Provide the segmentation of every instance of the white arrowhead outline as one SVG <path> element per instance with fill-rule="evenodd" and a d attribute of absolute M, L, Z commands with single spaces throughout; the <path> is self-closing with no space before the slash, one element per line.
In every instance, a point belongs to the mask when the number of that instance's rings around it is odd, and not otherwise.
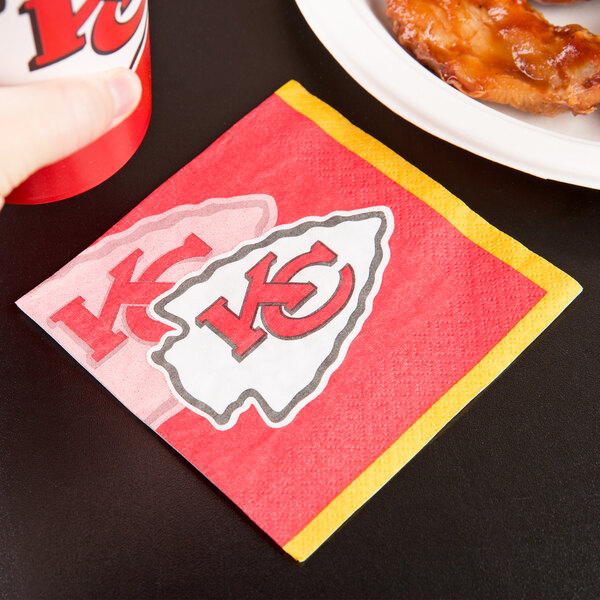
<path fill-rule="evenodd" d="M 147 360 L 154 367 L 162 371 L 172 392 L 187 408 L 208 419 L 216 429 L 225 430 L 234 426 L 240 414 L 254 405 L 267 425 L 277 428 L 289 424 L 301 409 L 323 391 L 330 377 L 341 364 L 351 343 L 358 334 L 371 311 L 373 302 L 380 288 L 382 277 L 390 257 L 388 241 L 394 228 L 393 214 L 387 206 L 379 206 L 350 211 L 337 211 L 323 217 L 308 217 L 292 223 L 275 227 L 261 237 L 254 240 L 243 242 L 233 251 L 216 257 L 204 265 L 201 271 L 188 275 L 150 305 L 150 312 L 153 317 L 171 326 L 175 325 L 181 332 L 166 332 L 159 344 L 148 351 Z M 218 268 L 225 264 L 236 262 L 254 250 L 262 247 L 266 248 L 280 238 L 298 236 L 315 226 L 333 227 L 341 222 L 366 220 L 374 217 L 380 218 L 381 224 L 374 239 L 375 252 L 370 264 L 368 279 L 359 292 L 358 303 L 342 330 L 336 335 L 330 352 L 317 369 L 313 378 L 281 411 L 274 411 L 261 394 L 253 388 L 248 388 L 229 404 L 223 413 L 218 413 L 211 407 L 189 393 L 182 384 L 176 367 L 166 360 L 165 356 L 174 344 L 189 335 L 190 327 L 185 320 L 167 311 L 165 306 L 195 285 L 207 281 Z"/>

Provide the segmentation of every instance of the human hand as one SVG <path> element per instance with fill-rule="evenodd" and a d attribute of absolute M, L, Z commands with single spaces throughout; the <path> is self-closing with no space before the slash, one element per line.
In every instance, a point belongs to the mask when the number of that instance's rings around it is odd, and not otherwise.
<path fill-rule="evenodd" d="M 126 69 L 117 69 L 112 71 L 89 76 L 18 86 L 0 87 L 0 209 L 8 194 L 34 172 L 67 156 L 87 145 L 129 116 L 138 104 L 141 96 L 141 84 L 136 74 Z"/>

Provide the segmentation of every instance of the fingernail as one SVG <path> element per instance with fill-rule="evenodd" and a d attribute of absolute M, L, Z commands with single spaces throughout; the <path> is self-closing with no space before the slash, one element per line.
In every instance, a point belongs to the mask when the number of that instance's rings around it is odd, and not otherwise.
<path fill-rule="evenodd" d="M 124 69 L 118 71 L 110 76 L 108 83 L 109 88 L 113 96 L 114 104 L 114 121 L 130 112 L 134 109 L 139 101 L 141 94 L 141 85 L 137 76 L 131 71 Z"/>

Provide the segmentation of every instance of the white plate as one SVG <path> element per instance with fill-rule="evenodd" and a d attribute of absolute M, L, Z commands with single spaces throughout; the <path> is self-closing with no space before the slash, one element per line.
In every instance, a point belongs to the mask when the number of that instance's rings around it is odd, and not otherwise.
<path fill-rule="evenodd" d="M 579 116 L 564 114 L 554 118 L 541 117 L 471 99 L 443 82 L 406 53 L 392 36 L 390 23 L 385 14 L 386 0 L 296 0 L 303 15 L 317 36 L 346 71 L 363 87 L 392 110 L 419 127 L 445 140 L 481 156 L 540 177 L 600 189 L 600 109 L 591 115 Z M 578 23 L 600 34 L 600 12 L 597 0 L 571 6 L 541 8 L 547 17 L 554 24 Z"/>

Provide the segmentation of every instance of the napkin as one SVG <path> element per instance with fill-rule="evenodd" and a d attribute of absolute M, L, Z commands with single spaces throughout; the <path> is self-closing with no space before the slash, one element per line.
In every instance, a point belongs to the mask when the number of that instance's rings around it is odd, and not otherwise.
<path fill-rule="evenodd" d="M 271 538 L 297 560 L 304 560 L 518 356 L 565 308 L 582 289 L 573 279 L 479 217 L 449 192 L 293 81 L 283 86 L 136 207 L 101 238 L 46 281 L 18 301 L 18 305 L 114 395 L 238 505 Z"/>

